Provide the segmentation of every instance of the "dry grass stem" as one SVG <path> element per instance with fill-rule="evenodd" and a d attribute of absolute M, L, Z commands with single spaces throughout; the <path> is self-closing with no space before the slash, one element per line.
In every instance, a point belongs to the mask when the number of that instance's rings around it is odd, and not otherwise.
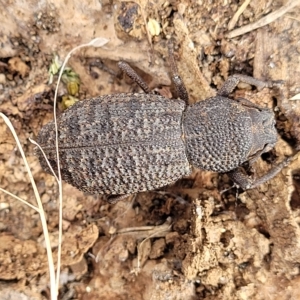
<path fill-rule="evenodd" d="M 4 189 L 0 188 L 0 192 L 1 191 L 12 197 L 26 205 L 33 209 L 39 213 L 40 213 L 39 209 L 35 206 L 31 204 L 25 200 L 15 195 Z"/>
<path fill-rule="evenodd" d="M 232 30 L 235 26 L 240 16 L 244 11 L 251 1 L 252 0 L 246 0 L 239 8 L 235 14 L 234 15 L 230 22 L 228 24 L 228 30 Z"/>
<path fill-rule="evenodd" d="M 290 10 L 294 8 L 295 6 L 300 5 L 300 0 L 291 0 L 284 5 L 284 6 L 262 18 L 256 22 L 244 26 L 234 30 L 230 31 L 227 35 L 228 38 L 233 38 L 251 31 L 264 26 L 273 22 L 277 19 L 282 16 Z"/>
<path fill-rule="evenodd" d="M 139 244 L 138 249 L 137 268 L 137 272 L 139 272 L 142 266 L 141 265 L 141 254 L 143 246 L 144 243 L 151 238 L 157 237 L 161 237 L 161 235 L 162 233 L 164 237 L 166 233 L 169 232 L 172 226 L 173 225 L 168 223 L 172 220 L 170 220 L 168 219 L 166 223 L 160 226 L 155 226 L 157 227 L 153 230 L 146 231 L 147 234 L 150 234 Z M 167 227 L 166 229 L 166 225 L 167 223 Z"/>
<path fill-rule="evenodd" d="M 57 83 L 54 96 L 54 111 L 53 109 L 55 128 L 55 135 L 56 137 L 55 142 L 57 161 L 57 172 L 59 195 L 59 225 L 58 250 L 57 254 L 58 258 L 57 262 L 56 285 L 58 290 L 59 284 L 60 271 L 61 261 L 61 254 L 62 248 L 61 250 L 62 240 L 62 222 L 63 218 L 62 205 L 63 192 L 62 191 L 62 181 L 60 169 L 59 151 L 58 138 L 58 130 L 56 110 L 58 91 L 60 80 L 61 82 L 62 75 L 67 63 L 73 53 L 79 49 L 91 46 L 96 47 L 101 47 L 106 44 L 108 40 L 104 38 L 96 38 L 86 44 L 82 44 L 72 49 L 67 55 L 60 69 Z"/>
<path fill-rule="evenodd" d="M 128 234 L 132 235 L 133 234 L 136 239 L 139 239 L 149 237 L 162 237 L 166 235 L 166 233 L 170 231 L 172 225 L 171 222 L 171 218 L 168 218 L 166 222 L 164 224 L 157 226 L 148 226 L 134 227 L 124 228 L 117 231 L 118 232 L 115 233 L 124 235 Z"/>
<path fill-rule="evenodd" d="M 29 141 L 36 146 L 37 146 L 42 153 L 44 157 L 45 161 L 46 161 L 48 166 L 51 171 L 51 172 L 55 178 L 58 184 L 59 181 L 52 167 L 43 150 L 39 144 L 33 140 L 29 138 Z"/>
<path fill-rule="evenodd" d="M 45 240 L 47 254 L 48 264 L 50 279 L 50 286 L 51 300 L 57 299 L 57 289 L 55 283 L 55 270 L 52 251 L 51 246 L 47 224 L 46 218 L 41 199 L 40 198 L 37 187 L 34 180 L 24 152 L 20 142 L 12 124 L 8 118 L 1 112 L 0 115 L 3 119 L 10 130 L 16 142 L 18 148 L 20 152 L 26 168 L 36 199 L 39 208 L 33 206 L 32 208 L 39 212 L 42 225 L 43 232 Z M 7 191 L 4 192 L 11 195 L 16 199 L 20 200 L 23 203 L 31 207 L 32 205 L 12 194 Z M 0 190 L 4 191 L 3 189 Z"/>

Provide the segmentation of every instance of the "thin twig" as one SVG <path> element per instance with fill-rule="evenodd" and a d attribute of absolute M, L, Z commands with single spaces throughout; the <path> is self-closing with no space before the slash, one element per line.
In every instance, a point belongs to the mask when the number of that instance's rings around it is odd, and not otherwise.
<path fill-rule="evenodd" d="M 233 17 L 228 24 L 228 30 L 232 30 L 235 26 L 240 16 L 244 11 L 247 7 L 251 1 L 252 0 L 246 0 L 239 8 L 236 13 L 235 13 Z"/>
<path fill-rule="evenodd" d="M 300 5 L 300 0 L 291 0 L 284 5 L 284 6 L 262 18 L 256 22 L 247 25 L 231 31 L 227 34 L 228 39 L 229 38 L 233 38 L 251 31 L 266 25 L 269 24 L 285 14 L 287 12 L 293 8 L 298 5 Z"/>

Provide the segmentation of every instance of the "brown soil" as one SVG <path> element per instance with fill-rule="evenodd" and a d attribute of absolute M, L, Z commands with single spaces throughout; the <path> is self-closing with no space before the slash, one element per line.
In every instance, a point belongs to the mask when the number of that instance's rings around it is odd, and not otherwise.
<path fill-rule="evenodd" d="M 256 176 L 265 172 L 276 162 L 295 152 L 300 138 L 299 126 L 300 114 L 299 100 L 287 100 L 300 92 L 300 49 L 299 42 L 300 30 L 299 7 L 293 8 L 271 24 L 233 38 L 228 38 L 228 25 L 241 4 L 236 1 L 151 1 L 139 0 L 135 2 L 97 1 L 78 2 L 66 1 L 7 1 L 1 0 L 0 18 L 2 22 L 0 33 L 0 111 L 6 114 L 14 125 L 26 153 L 46 211 L 53 251 L 56 252 L 58 229 L 57 187 L 54 178 L 42 171 L 28 138 L 35 138 L 41 127 L 53 118 L 53 98 L 54 84 L 50 84 L 48 71 L 54 54 L 62 58 L 74 47 L 98 37 L 109 38 L 109 42 L 102 48 L 85 48 L 73 55 L 68 65 L 80 76 L 79 99 L 120 92 L 139 91 L 138 87 L 122 75 L 116 66 L 118 60 L 128 61 L 152 88 L 159 88 L 164 95 L 171 96 L 173 91 L 169 74 L 167 40 L 173 38 L 179 71 L 188 89 L 191 103 L 202 100 L 214 94 L 230 74 L 240 73 L 266 80 L 285 80 L 285 86 L 275 95 L 266 88 L 258 93 L 245 88 L 236 92 L 236 97 L 245 97 L 259 104 L 275 108 L 280 138 L 275 148 L 255 164 Z M 64 231 L 62 261 L 60 299 L 300 299 L 300 225 L 300 160 L 296 159 L 275 178 L 258 188 L 236 195 L 235 189 L 220 193 L 232 185 L 227 176 L 197 170 L 189 177 L 159 191 L 143 193 L 112 205 L 97 197 L 85 195 L 64 183 L 63 227 Z M 37 212 L 5 194 L 0 192 L 0 299 L 49 299 L 49 275 L 41 223 Z M 13 138 L 4 122 L 0 118 L 0 186 L 35 205 L 34 195 L 24 165 Z M 287 2 L 253 0 L 238 19 L 235 28 L 252 23 L 277 10 Z M 59 90 L 59 99 L 68 92 L 62 83 Z M 144 23 L 151 19 L 152 25 L 147 35 Z M 160 24 L 161 31 L 154 37 L 156 21 Z"/>

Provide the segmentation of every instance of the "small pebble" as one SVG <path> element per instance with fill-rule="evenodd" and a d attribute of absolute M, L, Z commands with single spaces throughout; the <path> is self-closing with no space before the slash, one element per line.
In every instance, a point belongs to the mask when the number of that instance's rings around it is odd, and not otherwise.
<path fill-rule="evenodd" d="M 0 84 L 5 84 L 6 82 L 6 78 L 5 74 L 1 73 L 0 74 Z"/>

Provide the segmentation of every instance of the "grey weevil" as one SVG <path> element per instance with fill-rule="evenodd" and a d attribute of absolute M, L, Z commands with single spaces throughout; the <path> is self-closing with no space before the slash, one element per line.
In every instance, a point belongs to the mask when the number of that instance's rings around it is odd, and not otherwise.
<path fill-rule="evenodd" d="M 172 74 L 172 79 L 178 92 L 179 100 L 170 99 L 151 93 L 147 85 L 126 62 L 119 62 L 119 67 L 147 93 L 124 93 L 112 95 L 106 95 L 78 102 L 63 113 L 58 119 L 58 135 L 60 162 L 62 179 L 84 192 L 92 194 L 123 195 L 156 189 L 173 183 L 182 177 L 190 175 L 193 167 L 228 174 L 237 185 L 244 189 L 254 188 L 273 177 L 285 166 L 289 163 L 289 158 L 273 168 L 261 178 L 253 180 L 241 171 L 240 166 L 247 162 L 252 163 L 263 153 L 273 148 L 277 140 L 274 112 L 270 109 L 261 107 L 245 99 L 233 100 L 227 97 L 241 80 L 260 89 L 266 87 L 273 87 L 275 82 L 264 82 L 245 75 L 234 75 L 229 77 L 215 97 L 189 105 L 187 91 L 177 71 L 173 51 L 169 50 Z M 54 122 L 52 121 L 44 126 L 39 133 L 37 141 L 43 149 L 53 169 L 57 169 Z M 43 170 L 51 172 L 42 154 L 37 151 Z"/>

